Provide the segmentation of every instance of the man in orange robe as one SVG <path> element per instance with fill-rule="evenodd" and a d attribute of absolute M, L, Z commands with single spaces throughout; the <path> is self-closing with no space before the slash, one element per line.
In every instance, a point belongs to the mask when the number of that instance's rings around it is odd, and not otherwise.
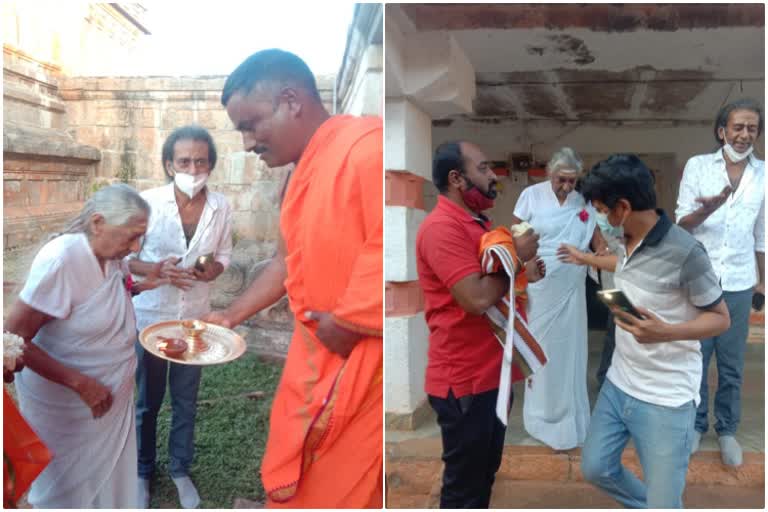
<path fill-rule="evenodd" d="M 269 435 L 261 472 L 269 507 L 355 508 L 382 507 L 382 385 L 383 202 L 382 119 L 375 117 L 330 116 L 321 103 L 312 73 L 302 60 L 290 53 L 275 49 L 260 51 L 248 58 L 228 77 L 221 100 L 237 130 L 242 133 L 245 150 L 256 152 L 269 167 L 296 163 L 282 202 L 278 251 L 269 264 L 245 292 L 224 311 L 209 314 L 206 320 L 228 326 L 236 325 L 287 294 L 296 322 L 284 369 L 272 406 Z"/>

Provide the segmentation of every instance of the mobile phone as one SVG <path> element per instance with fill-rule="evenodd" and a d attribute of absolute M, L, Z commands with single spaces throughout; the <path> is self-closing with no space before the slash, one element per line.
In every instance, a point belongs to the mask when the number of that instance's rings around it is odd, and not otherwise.
<path fill-rule="evenodd" d="M 636 317 L 641 320 L 645 318 L 639 313 L 626 296 L 620 289 L 612 289 L 610 290 L 603 290 L 597 292 L 598 297 L 609 309 L 613 306 L 617 306 L 621 310 Z"/>
<path fill-rule="evenodd" d="M 757 311 L 761 311 L 763 308 L 765 300 L 765 295 L 761 293 L 757 292 L 753 294 L 752 304 L 753 308 Z"/>

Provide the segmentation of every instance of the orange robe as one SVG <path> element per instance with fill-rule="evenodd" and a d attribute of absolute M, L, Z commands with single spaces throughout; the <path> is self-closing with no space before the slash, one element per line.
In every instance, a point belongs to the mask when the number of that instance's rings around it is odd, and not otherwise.
<path fill-rule="evenodd" d="M 3 386 L 3 425 L 4 429 L 3 442 L 4 468 L 4 508 L 16 508 L 16 503 L 26 492 L 34 480 L 45 468 L 53 456 L 21 414 L 13 400 Z"/>
<path fill-rule="evenodd" d="M 382 434 L 383 220 L 383 134 L 381 118 L 367 117 L 335 116 L 323 123 L 313 136 L 294 171 L 281 208 L 281 231 L 285 242 L 287 275 L 285 285 L 296 324 L 283 373 L 272 406 L 269 435 L 261 472 L 270 507 L 311 508 L 361 508 L 382 506 Z M 330 312 L 339 325 L 365 335 L 346 360 L 331 352 L 315 337 L 316 324 L 305 319 L 306 311 Z"/>

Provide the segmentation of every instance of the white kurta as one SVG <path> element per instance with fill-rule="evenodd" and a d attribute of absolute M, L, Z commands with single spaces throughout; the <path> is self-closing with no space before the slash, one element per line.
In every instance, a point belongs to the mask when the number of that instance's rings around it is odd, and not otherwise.
<path fill-rule="evenodd" d="M 586 267 L 561 263 L 557 258 L 556 252 L 561 243 L 571 244 L 582 250 L 587 250 L 596 225 L 594 208 L 586 205 L 580 194 L 572 192 L 561 207 L 552 189 L 549 181 L 524 189 L 515 209 L 515 216 L 531 224 L 540 237 L 538 254 L 546 263 L 546 277 L 528 285 L 528 321 L 531 332 L 544 348 L 549 358 L 546 366 L 526 381 L 523 412 L 524 427 L 530 435 L 555 449 L 569 449 L 582 445 L 586 435 L 590 414 L 587 390 L 587 318 L 585 285 Z M 578 214 L 586 209 L 589 218 L 584 222 Z"/>
<path fill-rule="evenodd" d="M 187 245 L 175 196 L 174 183 L 144 191 L 140 194 L 151 205 L 151 212 L 143 245 L 139 254 L 128 256 L 149 262 L 155 262 L 171 257 L 179 257 L 182 261 L 177 265 L 181 268 L 192 267 L 198 257 L 212 253 L 215 260 L 227 268 L 230 262 L 232 250 L 232 210 L 224 196 L 209 189 L 206 194 L 206 201 L 193 237 Z M 174 286 L 163 286 L 138 294 L 133 300 L 139 331 L 156 322 L 201 317 L 210 312 L 210 298 L 213 288 L 213 282 L 195 281 L 190 289 L 183 290 Z"/>
<path fill-rule="evenodd" d="M 61 235 L 44 246 L 35 258 L 20 299 L 32 307 L 55 317 L 41 328 L 33 341 L 59 362 L 95 379 L 111 389 L 114 403 L 104 416 L 94 420 L 90 409 L 74 391 L 53 382 L 26 368 L 15 379 L 21 412 L 53 454 L 52 461 L 33 483 L 28 496 L 29 503 L 37 508 L 135 508 L 137 504 L 137 460 L 134 403 L 134 374 L 136 363 L 134 347 L 136 328 L 131 300 L 123 282 L 125 267 L 115 260 L 107 262 L 103 274 L 84 234 Z"/>

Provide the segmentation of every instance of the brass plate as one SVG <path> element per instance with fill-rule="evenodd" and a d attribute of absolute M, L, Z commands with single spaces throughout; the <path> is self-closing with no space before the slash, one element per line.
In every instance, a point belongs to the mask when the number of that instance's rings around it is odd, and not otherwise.
<path fill-rule="evenodd" d="M 158 357 L 176 363 L 201 366 L 219 364 L 230 362 L 245 354 L 246 347 L 245 340 L 236 332 L 221 326 L 213 324 L 206 324 L 206 330 L 201 334 L 202 340 L 209 346 L 205 351 L 195 352 L 188 349 L 179 357 L 170 357 L 157 348 L 157 343 L 163 338 L 182 338 L 191 346 L 190 341 L 185 337 L 181 324 L 182 320 L 175 320 L 156 323 L 146 327 L 139 335 L 139 340 L 144 349 Z"/>

